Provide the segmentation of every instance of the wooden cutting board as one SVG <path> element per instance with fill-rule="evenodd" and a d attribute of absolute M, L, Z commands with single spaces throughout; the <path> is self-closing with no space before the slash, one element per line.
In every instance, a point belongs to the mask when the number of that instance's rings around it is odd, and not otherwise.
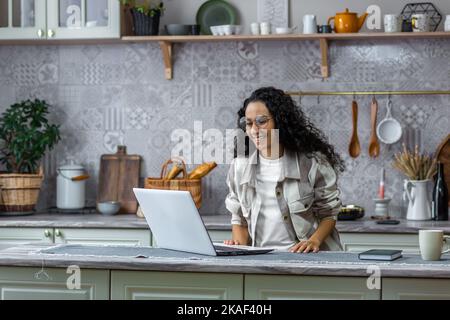
<path fill-rule="evenodd" d="M 141 159 L 140 155 L 128 155 L 126 152 L 126 146 L 118 146 L 118 150 L 116 154 L 106 154 L 101 156 L 97 200 L 97 202 L 112 201 L 118 201 L 122 204 L 119 213 L 137 213 L 137 202 L 132 189 L 139 186 L 140 167 Z"/>
<path fill-rule="evenodd" d="M 437 160 L 444 164 L 444 176 L 447 186 L 447 188 L 450 192 L 450 133 L 441 143 L 437 149 L 436 154 L 436 156 Z M 450 199 L 448 204 L 450 208 Z"/>

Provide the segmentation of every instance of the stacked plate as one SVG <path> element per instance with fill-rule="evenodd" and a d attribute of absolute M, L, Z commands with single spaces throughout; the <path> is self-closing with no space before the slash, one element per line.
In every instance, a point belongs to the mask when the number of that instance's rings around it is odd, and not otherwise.
<path fill-rule="evenodd" d="M 201 27 L 201 34 L 211 35 L 212 33 L 211 26 L 235 26 L 238 22 L 238 15 L 236 9 L 231 5 L 227 2 L 222 0 L 207 0 L 199 9 L 196 18 L 197 22 Z M 227 27 L 227 33 L 229 30 Z"/>

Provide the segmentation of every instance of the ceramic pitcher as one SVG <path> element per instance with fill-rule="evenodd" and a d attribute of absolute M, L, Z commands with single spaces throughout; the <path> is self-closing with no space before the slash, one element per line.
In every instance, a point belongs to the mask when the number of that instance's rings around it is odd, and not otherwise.
<path fill-rule="evenodd" d="M 407 220 L 431 220 L 431 203 L 428 196 L 428 183 L 432 180 L 423 180 L 419 181 L 415 180 L 410 180 L 406 181 L 404 185 L 407 197 L 409 201 L 407 213 Z"/>

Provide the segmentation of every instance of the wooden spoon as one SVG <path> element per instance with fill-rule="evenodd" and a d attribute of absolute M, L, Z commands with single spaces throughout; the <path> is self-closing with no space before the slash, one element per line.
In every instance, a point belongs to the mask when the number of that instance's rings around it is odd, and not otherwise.
<path fill-rule="evenodd" d="M 353 127 L 351 140 L 349 146 L 349 153 L 351 157 L 356 158 L 360 155 L 360 151 L 361 151 L 360 145 L 357 132 L 357 125 L 358 111 L 358 107 L 357 103 L 354 99 L 352 102 L 352 113 Z"/>
<path fill-rule="evenodd" d="M 371 105 L 371 135 L 369 145 L 369 153 L 370 157 L 375 158 L 379 156 L 380 151 L 380 147 L 377 136 L 376 131 L 376 123 L 377 119 L 378 105 L 377 100 L 373 97 Z"/>

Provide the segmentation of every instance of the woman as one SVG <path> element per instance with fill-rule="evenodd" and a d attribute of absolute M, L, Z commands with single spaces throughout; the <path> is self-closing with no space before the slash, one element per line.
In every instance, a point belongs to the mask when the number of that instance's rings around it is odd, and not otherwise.
<path fill-rule="evenodd" d="M 337 187 L 337 171 L 344 171 L 344 165 L 342 160 L 320 131 L 308 120 L 289 95 L 272 87 L 257 89 L 244 103 L 238 113 L 239 125 L 246 133 L 257 149 L 250 155 L 236 156 L 231 163 L 227 179 L 229 193 L 225 201 L 227 209 L 232 213 L 232 240 L 225 240 L 225 244 L 267 247 L 301 253 L 314 252 L 321 250 L 338 251 L 342 249 L 335 225 L 341 202 L 339 198 L 340 193 Z"/>

